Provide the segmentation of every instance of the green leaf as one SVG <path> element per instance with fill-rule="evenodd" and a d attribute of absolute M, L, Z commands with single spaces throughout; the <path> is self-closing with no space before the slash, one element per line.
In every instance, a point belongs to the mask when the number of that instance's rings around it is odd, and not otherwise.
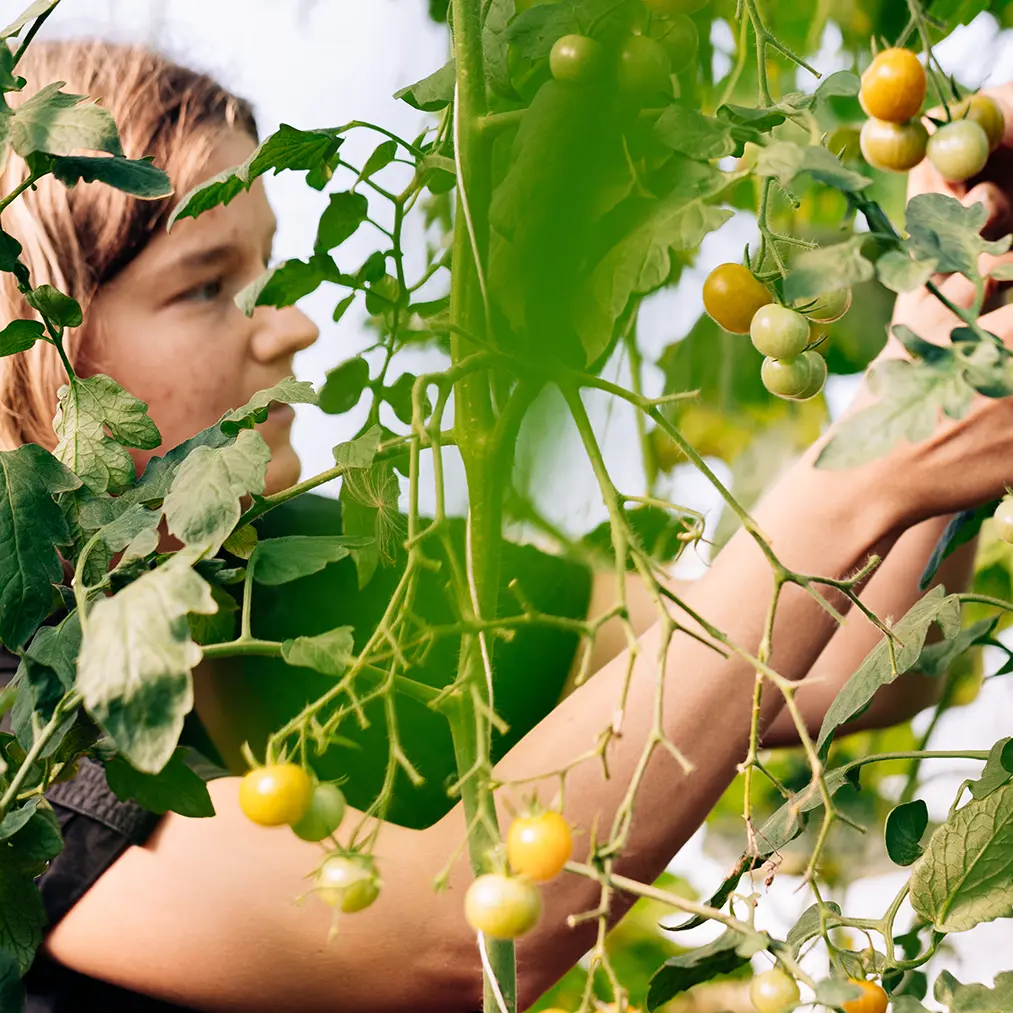
<path fill-rule="evenodd" d="M 997 264 L 992 267 L 988 273 L 990 277 L 998 281 L 1013 281 L 1013 264 L 1007 262 Z"/>
<path fill-rule="evenodd" d="M 0 822 L 0 842 L 7 840 L 23 828 L 31 819 L 35 813 L 41 800 L 38 796 L 29 799 L 19 808 L 9 810 L 5 816 Z"/>
<path fill-rule="evenodd" d="M 397 142 L 391 139 L 383 142 L 377 146 L 366 161 L 357 179 L 357 183 L 367 179 L 391 163 L 397 155 L 398 146 Z"/>
<path fill-rule="evenodd" d="M 862 993 L 858 986 L 843 978 L 829 978 L 818 981 L 815 988 L 815 998 L 817 1002 L 829 1008 L 840 1008 L 846 1003 L 861 997 Z"/>
<path fill-rule="evenodd" d="M 236 627 L 239 608 L 234 598 L 217 583 L 211 583 L 212 594 L 218 610 L 213 614 L 189 613 L 188 618 L 188 625 L 192 639 L 201 646 L 224 643 L 233 640 L 237 636 Z M 214 579 L 221 580 L 224 571 L 220 571 Z M 243 574 L 244 570 L 237 573 Z"/>
<path fill-rule="evenodd" d="M 1007 737 L 996 742 L 992 747 L 980 778 L 967 785 L 974 800 L 981 800 L 1009 782 L 1013 777 L 1013 738 Z"/>
<path fill-rule="evenodd" d="M 58 4 L 61 0 L 34 0 L 16 19 L 0 31 L 0 40 L 5 40 L 19 34 L 22 29 L 30 22 L 51 10 Z"/>
<path fill-rule="evenodd" d="M 292 377 L 288 377 L 272 387 L 258 392 L 242 407 L 225 414 L 220 422 L 221 428 L 226 434 L 231 435 L 265 421 L 271 404 L 275 402 L 290 404 L 317 404 L 317 396 L 311 384 L 304 381 L 297 381 Z"/>
<path fill-rule="evenodd" d="M 54 451 L 55 457 L 76 473 L 90 490 L 97 493 L 122 491 L 133 484 L 135 476 L 133 461 L 125 447 L 152 449 L 161 443 L 160 432 L 147 414 L 147 404 L 134 397 L 107 375 L 97 374 L 88 378 L 73 377 L 69 385 L 60 388 L 58 409 L 53 424 L 59 441 Z"/>
<path fill-rule="evenodd" d="M 55 156 L 49 160 L 50 170 L 57 179 L 69 188 L 80 182 L 100 182 L 133 196 L 148 200 L 164 199 L 175 193 L 167 173 L 147 159 L 130 159 L 119 157 Z"/>
<path fill-rule="evenodd" d="M 202 818 L 214 816 L 215 812 L 205 781 L 184 762 L 186 748 L 177 748 L 163 768 L 156 773 L 147 773 L 137 770 L 121 756 L 115 756 L 105 764 L 106 779 L 111 790 L 122 802 L 132 799 L 151 812 L 162 814 L 171 811 L 190 818 Z"/>
<path fill-rule="evenodd" d="M 784 188 L 789 189 L 796 176 L 807 173 L 814 179 L 844 192 L 858 192 L 871 185 L 872 180 L 844 166 L 832 152 L 821 146 L 803 146 L 785 141 L 777 141 L 761 148 L 754 171 L 757 176 L 774 177 Z"/>
<path fill-rule="evenodd" d="M 402 100 L 417 110 L 431 112 L 438 111 L 449 105 L 453 100 L 456 78 L 456 63 L 452 60 L 433 74 L 394 93 L 394 98 Z"/>
<path fill-rule="evenodd" d="M 924 854 L 914 868 L 911 879 L 911 903 L 915 911 L 925 917 L 939 933 L 965 931 L 983 922 L 1013 915 L 1013 863 L 1009 860 L 1013 851 L 1013 785 L 1007 784 L 981 799 L 974 799 L 958 811 L 935 831 Z"/>
<path fill-rule="evenodd" d="M 234 443 L 220 448 L 198 447 L 180 465 L 164 503 L 164 509 L 169 531 L 186 544 L 201 549 L 206 555 L 213 555 L 232 531 L 241 516 L 241 499 L 250 493 L 263 494 L 271 455 L 267 443 L 259 433 L 246 428 L 239 433 Z"/>
<path fill-rule="evenodd" d="M 813 299 L 822 294 L 850 287 L 875 277 L 875 268 L 862 254 L 862 246 L 868 237 L 856 235 L 840 243 L 803 253 L 792 262 L 792 269 L 785 281 L 784 290 L 785 298 L 789 305 L 795 302 Z"/>
<path fill-rule="evenodd" d="M 391 556 L 388 550 L 397 514 L 399 487 L 391 462 L 384 462 L 365 468 L 359 467 L 345 474 L 340 494 L 344 532 L 352 536 L 360 536 L 365 540 L 362 546 L 350 551 L 357 570 L 360 590 L 369 583 L 381 559 Z"/>
<path fill-rule="evenodd" d="M 390 405 L 398 419 L 405 425 L 411 425 L 414 411 L 413 398 L 414 385 L 417 378 L 413 373 L 402 373 L 393 384 L 383 389 L 383 399 Z M 422 401 L 422 407 L 423 417 L 428 416 L 433 407 L 423 392 Z"/>
<path fill-rule="evenodd" d="M 180 218 L 196 217 L 213 207 L 230 203 L 238 195 L 249 190 L 257 178 L 273 169 L 276 174 L 284 170 L 318 172 L 330 164 L 344 140 L 332 131 L 325 130 L 303 131 L 283 123 L 277 132 L 266 138 L 243 164 L 226 170 L 196 187 L 184 196 L 169 218 L 168 229 Z"/>
<path fill-rule="evenodd" d="M 58 820 L 52 808 L 37 808 L 28 823 L 13 837 L 7 840 L 0 852 L 0 864 L 11 862 L 33 876 L 41 874 L 47 864 L 62 851 L 63 841 Z"/>
<path fill-rule="evenodd" d="M 348 536 L 288 536 L 279 538 L 260 540 L 249 562 L 256 582 L 266 585 L 280 585 L 320 571 L 330 564 L 347 557 L 352 548 L 361 548 L 370 544 L 370 539 Z"/>
<path fill-rule="evenodd" d="M 661 287 L 672 273 L 672 252 L 694 250 L 706 235 L 718 228 L 731 217 L 732 211 L 705 203 L 725 186 L 724 174 L 705 164 L 674 156 L 678 164 L 671 169 L 678 182 L 664 199 L 631 199 L 623 202 L 609 218 L 610 231 L 619 238 L 598 261 L 587 282 L 584 296 L 576 301 L 575 310 L 577 330 L 589 362 L 596 360 L 612 340 L 614 324 L 634 296 L 647 294 Z"/>
<path fill-rule="evenodd" d="M 27 972 L 43 939 L 43 930 L 48 920 L 41 896 L 31 874 L 0 849 L 0 897 L 4 898 L 0 909 L 0 952 L 7 951 L 16 961 L 22 975 Z"/>
<path fill-rule="evenodd" d="M 936 429 L 941 411 L 951 419 L 962 419 L 970 408 L 975 392 L 962 373 L 960 361 L 950 348 L 936 346 L 941 353 L 935 362 L 890 359 L 879 362 L 868 374 L 868 390 L 878 398 L 876 402 L 842 421 L 834 438 L 824 447 L 817 460 L 817 467 L 840 469 L 852 468 L 885 455 L 901 440 L 916 443 L 928 438 Z"/>
<path fill-rule="evenodd" d="M 884 835 L 887 852 L 892 861 L 901 866 L 910 866 L 924 853 L 920 843 L 929 821 L 927 805 L 923 800 L 918 799 L 896 806 L 889 814 L 885 824 Z"/>
<path fill-rule="evenodd" d="M 962 511 L 951 518 L 939 539 L 928 562 L 920 578 L 919 589 L 924 591 L 935 577 L 942 562 L 947 558 L 961 545 L 968 543 L 977 536 L 984 521 L 992 517 L 1000 501 L 996 500 L 982 505 L 972 510 Z"/>
<path fill-rule="evenodd" d="M 875 265 L 876 273 L 881 283 L 892 291 L 899 293 L 907 292 L 922 287 L 937 269 L 937 262 L 934 258 L 914 259 L 907 248 L 890 250 L 880 256 Z"/>
<path fill-rule="evenodd" d="M 35 343 L 44 336 L 44 327 L 39 321 L 19 319 L 11 322 L 0 332 L 0 357 L 16 354 L 30 349 Z"/>
<path fill-rule="evenodd" d="M 79 660 L 77 685 L 88 711 L 109 734 L 119 751 L 141 772 L 156 774 L 167 764 L 176 746 L 186 715 L 193 707 L 192 669 L 201 659 L 201 650 L 190 637 L 186 618 L 188 613 L 213 614 L 217 607 L 208 584 L 190 568 L 188 557 L 180 553 L 161 567 L 144 575 L 112 597 L 98 599 L 90 614 Z"/>
<path fill-rule="evenodd" d="M 337 445 L 333 449 L 334 460 L 337 466 L 345 468 L 361 469 L 368 468 L 372 465 L 383 439 L 382 428 L 378 425 L 374 425 L 362 435 L 354 440 Z"/>
<path fill-rule="evenodd" d="M 737 147 L 732 124 L 727 121 L 706 116 L 690 106 L 677 102 L 666 108 L 654 125 L 655 136 L 668 147 L 684 155 L 699 159 L 721 158 L 733 154 Z"/>
<path fill-rule="evenodd" d="M 58 329 L 79 327 L 83 320 L 83 313 L 79 304 L 73 299 L 65 295 L 51 285 L 43 284 L 26 295 L 26 300 L 33 308 L 37 309 L 44 318 Z"/>
<path fill-rule="evenodd" d="M 17 958 L 4 947 L 0 945 L 0 1012 L 5 1013 L 24 1013 L 26 1001 L 26 989 L 21 977 L 21 970 Z"/>
<path fill-rule="evenodd" d="M 337 323 L 341 320 L 345 313 L 355 300 L 355 294 L 354 292 L 337 303 L 332 318 L 333 322 Z"/>
<path fill-rule="evenodd" d="M 824 101 L 832 97 L 853 97 L 859 94 L 861 81 L 857 75 L 849 71 L 836 71 L 823 79 L 817 87 L 812 96 L 815 102 Z"/>
<path fill-rule="evenodd" d="M 820 904 L 812 904 L 800 917 L 787 934 L 786 941 L 791 949 L 793 958 L 798 959 L 802 948 L 806 942 L 820 935 Z M 834 902 L 827 902 L 823 907 L 837 915 L 841 914 L 841 907 Z"/>
<path fill-rule="evenodd" d="M 10 126 L 12 147 L 23 158 L 37 152 L 67 156 L 80 149 L 103 151 L 112 155 L 123 156 L 116 123 L 109 111 L 85 96 L 61 92 L 62 81 L 45 86 L 18 106 L 13 112 Z"/>
<path fill-rule="evenodd" d="M 352 236 L 367 218 L 369 207 L 367 198 L 363 194 L 352 192 L 339 192 L 331 195 L 328 206 L 321 216 L 314 248 L 316 253 L 326 253 L 339 246 Z"/>
<path fill-rule="evenodd" d="M 216 448 L 229 444 L 235 436 L 224 433 L 220 423 L 216 423 L 171 450 L 163 456 L 151 458 L 136 486 L 124 493 L 120 500 L 125 499 L 129 502 L 156 503 L 164 499 L 170 489 L 176 473 L 180 465 L 197 447 L 204 446 Z"/>
<path fill-rule="evenodd" d="M 727 103 L 720 106 L 717 111 L 718 116 L 737 126 L 747 127 L 762 133 L 767 133 L 783 123 L 787 118 L 785 113 L 774 108 L 761 108 L 742 106 Z"/>
<path fill-rule="evenodd" d="M 917 195 L 908 202 L 906 226 L 909 236 L 908 245 L 917 259 L 936 261 L 936 270 L 943 273 L 959 272 L 971 278 L 978 277 L 978 258 L 983 253 L 1000 254 L 1010 247 L 1010 236 L 998 243 L 984 240 L 980 233 L 986 222 L 988 212 L 980 202 L 967 206 L 951 197 L 933 193 Z"/>
<path fill-rule="evenodd" d="M 311 668 L 323 674 L 339 677 L 346 671 L 354 656 L 354 645 L 353 630 L 352 626 L 344 626 L 321 635 L 310 637 L 300 637 L 284 641 L 282 645 L 282 656 L 289 665 Z"/>
<path fill-rule="evenodd" d="M 363 357 L 355 357 L 344 362 L 327 373 L 326 381 L 319 394 L 319 405 L 322 411 L 328 414 L 342 414 L 352 410 L 358 403 L 369 381 L 369 364 Z"/>
<path fill-rule="evenodd" d="M 292 305 L 315 290 L 326 280 L 336 281 L 339 277 L 328 257 L 314 256 L 307 262 L 297 259 L 291 259 L 278 266 L 270 268 L 238 292 L 234 302 L 249 318 L 258 306 L 282 307 Z"/>
<path fill-rule="evenodd" d="M 251 525 L 247 525 L 232 533 L 224 542 L 224 549 L 233 555 L 245 560 L 249 560 L 257 546 L 259 538 L 257 530 Z"/>
<path fill-rule="evenodd" d="M 894 658 L 891 662 L 890 643 L 884 635 L 869 653 L 838 694 L 826 712 L 816 745 L 821 754 L 825 756 L 835 730 L 864 712 L 877 692 L 914 666 L 919 658 L 930 627 L 937 623 L 947 639 L 955 637 L 960 630 L 960 601 L 955 595 L 947 595 L 942 587 L 937 585 L 922 597 L 892 629 L 900 643 L 893 644 Z"/>
<path fill-rule="evenodd" d="M 747 964 L 749 958 L 741 956 L 736 950 L 745 939 L 742 934 L 728 929 L 712 943 L 669 958 L 651 979 L 647 1002 L 650 1009 L 655 1009 L 695 985 L 709 980 L 718 975 L 730 973 Z"/>
<path fill-rule="evenodd" d="M 63 569 L 55 547 L 68 544 L 70 536 L 63 513 L 53 499 L 53 495 L 78 488 L 81 481 L 44 449 L 34 444 L 26 444 L 12 451 L 0 451 L 0 642 L 10 648 L 19 647 L 49 614 L 54 584 L 62 581 Z"/>
<path fill-rule="evenodd" d="M 1013 972 L 1004 972 L 996 975 L 993 989 L 980 984 L 963 985 L 949 972 L 943 971 L 936 983 L 936 998 L 947 1005 L 950 1013 L 1008 1013 L 1013 1007 Z"/>
<path fill-rule="evenodd" d="M 959 657 L 972 647 L 990 637 L 999 621 L 997 616 L 977 622 L 961 630 L 956 637 L 924 646 L 914 669 L 923 675 L 936 678 L 944 676 Z"/>

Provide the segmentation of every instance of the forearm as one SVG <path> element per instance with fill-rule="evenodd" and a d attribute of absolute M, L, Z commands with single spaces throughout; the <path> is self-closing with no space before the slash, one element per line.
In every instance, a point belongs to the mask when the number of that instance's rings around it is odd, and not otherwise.
<path fill-rule="evenodd" d="M 664 662 L 664 702 L 659 721 L 664 734 L 696 768 L 688 775 L 665 749 L 656 749 L 643 775 L 634 813 L 650 813 L 650 819 L 633 819 L 630 836 L 614 871 L 650 883 L 695 830 L 732 779 L 747 750 L 754 680 L 754 665 L 735 654 L 725 657 L 683 633 L 676 633 Z M 896 539 L 894 520 L 881 505 L 877 467 L 868 467 L 847 474 L 812 470 L 806 455 L 765 498 L 753 516 L 782 563 L 799 572 L 842 578 L 861 566 L 871 553 L 885 554 Z M 584 859 L 591 828 L 597 824 L 599 841 L 607 836 L 655 726 L 661 627 L 656 625 L 640 638 L 623 714 L 622 734 L 608 746 L 609 780 L 596 760 L 574 769 L 567 775 L 565 815 L 578 830 L 576 858 Z M 529 779 L 566 766 L 574 756 L 594 746 L 617 712 L 627 674 L 628 658 L 625 651 L 559 705 L 503 759 L 494 773 L 503 782 Z M 741 530 L 720 554 L 706 576 L 684 592 L 683 601 L 747 652 L 755 653 L 762 636 L 773 587 L 771 566 L 751 536 Z M 545 913 L 540 928 L 519 944 L 519 965 L 523 992 L 530 1000 L 584 953 L 593 942 L 594 923 L 569 930 L 564 923 L 567 915 L 596 907 L 600 888 L 585 877 L 562 876 L 544 889 Z M 803 679 L 835 632 L 836 622 L 810 595 L 793 585 L 782 591 L 774 632 L 773 666 L 788 680 Z M 460 806 L 430 832 L 445 855 L 466 833 Z M 768 687 L 762 706 L 762 723 L 768 723 L 782 707 L 781 694 Z M 470 872 L 460 862 L 451 881 L 453 892 L 462 897 Z M 548 801 L 558 788 L 558 778 L 549 776 L 540 784 L 542 798 Z M 677 621 L 698 631 L 696 624 L 678 606 L 672 610 Z M 631 899 L 616 897 L 611 916 L 618 919 Z"/>
<path fill-rule="evenodd" d="M 925 521 L 904 532 L 862 592 L 861 599 L 878 616 L 898 620 L 924 595 L 918 585 L 926 564 L 948 522 L 948 516 Z M 869 652 L 882 638 L 881 632 L 858 611 L 854 609 L 832 638 L 804 681 L 796 697 L 810 733 L 817 732 L 832 701 Z M 941 686 L 940 681 L 911 671 L 879 692 L 868 711 L 842 730 L 843 734 L 867 729 L 884 727 L 904 721 L 937 701 Z M 976 544 L 975 540 L 961 547 L 944 560 L 933 582 L 952 592 L 964 590 L 972 577 Z M 762 743 L 769 748 L 799 744 L 798 732 L 788 712 L 783 712 L 770 724 Z M 939 631 L 933 626 L 928 639 L 938 639 Z"/>

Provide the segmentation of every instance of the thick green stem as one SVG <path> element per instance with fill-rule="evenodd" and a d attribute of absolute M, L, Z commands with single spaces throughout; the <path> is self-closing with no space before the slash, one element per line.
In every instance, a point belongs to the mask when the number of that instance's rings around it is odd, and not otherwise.
<path fill-rule="evenodd" d="M 488 246 L 488 211 L 491 193 L 491 136 L 482 127 L 487 113 L 481 0 L 452 0 L 457 82 L 454 125 L 458 180 L 451 296 L 451 353 L 455 364 L 476 351 L 466 334 L 489 340 L 484 268 Z M 497 609 L 502 520 L 503 464 L 498 458 L 488 372 L 474 372 L 460 378 L 455 385 L 455 432 L 467 475 L 469 495 L 467 581 L 459 603 L 463 616 L 479 619 L 495 616 Z M 469 858 L 476 875 L 487 870 L 488 855 L 500 843 L 494 799 L 487 775 L 492 707 L 491 640 L 479 634 L 463 638 L 455 692 L 444 704 L 452 732 L 469 837 Z M 487 939 L 488 969 L 484 977 L 484 1009 L 516 1012 L 516 973 L 513 943 Z"/>

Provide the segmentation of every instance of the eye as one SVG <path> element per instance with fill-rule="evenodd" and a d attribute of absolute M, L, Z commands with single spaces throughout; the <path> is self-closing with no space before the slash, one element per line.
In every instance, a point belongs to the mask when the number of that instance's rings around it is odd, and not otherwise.
<path fill-rule="evenodd" d="M 222 279 L 218 278 L 203 283 L 183 293 L 180 298 L 187 301 L 206 302 L 213 301 L 220 297 L 224 287 Z"/>

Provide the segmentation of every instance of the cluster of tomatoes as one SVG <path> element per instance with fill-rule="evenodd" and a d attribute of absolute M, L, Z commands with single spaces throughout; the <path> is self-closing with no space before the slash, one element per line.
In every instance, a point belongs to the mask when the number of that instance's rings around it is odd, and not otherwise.
<path fill-rule="evenodd" d="M 817 395 L 823 388 L 828 372 L 825 359 L 816 347 L 825 339 L 820 328 L 841 318 L 851 306 L 851 293 L 849 289 L 838 290 L 792 307 L 776 303 L 770 289 L 758 280 L 746 266 L 726 262 L 715 268 L 706 279 L 703 290 L 704 306 L 709 315 L 724 329 L 735 334 L 749 334 L 753 344 L 765 357 L 761 370 L 762 382 L 771 393 L 786 399 L 807 400 Z"/>
<path fill-rule="evenodd" d="M 709 0 L 643 0 L 652 17 L 646 34 L 629 34 L 613 53 L 599 40 L 586 35 L 570 34 L 557 39 L 550 53 L 549 67 L 554 79 L 567 84 L 582 84 L 600 80 L 611 64 L 619 93 L 635 105 L 643 106 L 658 98 L 672 95 L 671 75 L 685 69 L 695 58 L 699 44 L 697 28 L 689 15 L 702 9 Z"/>
<path fill-rule="evenodd" d="M 750 999 L 757 1013 L 780 1013 L 794 1008 L 800 1002 L 800 992 L 794 977 L 779 969 L 774 969 L 755 976 L 750 984 Z M 843 1004 L 842 1009 L 847 1013 L 886 1013 L 889 999 L 882 987 L 874 982 L 858 979 L 850 979 L 851 983 L 859 987 L 862 992 L 860 997 Z"/>
<path fill-rule="evenodd" d="M 878 54 L 862 76 L 859 100 L 869 118 L 861 128 L 860 147 L 865 160 L 873 167 L 888 171 L 905 172 L 915 167 L 926 157 L 944 180 L 958 183 L 982 172 L 990 153 L 1002 142 L 1005 126 L 1003 113 L 994 100 L 983 94 L 972 95 L 946 110 L 934 109 L 927 115 L 940 125 L 931 135 L 920 117 L 927 90 L 927 73 L 918 57 L 912 51 L 892 47 Z"/>
<path fill-rule="evenodd" d="M 306 841 L 319 842 L 334 835 L 343 820 L 346 809 L 346 799 L 337 784 L 316 782 L 301 766 L 291 763 L 279 763 L 255 768 L 244 776 L 239 789 L 240 806 L 245 815 L 257 825 L 272 827 L 289 825 L 296 835 Z M 359 911 L 371 905 L 378 896 L 381 884 L 373 861 L 369 856 L 337 850 L 328 855 L 316 872 L 314 890 L 327 905 L 346 913 Z"/>
<path fill-rule="evenodd" d="M 465 915 L 469 925 L 475 930 L 495 939 L 515 939 L 531 931 L 538 924 L 542 909 L 541 896 L 536 884 L 549 881 L 561 872 L 572 851 L 572 835 L 568 824 L 559 812 L 548 810 L 513 819 L 507 835 L 506 854 L 509 872 L 492 872 L 476 877 L 465 895 Z"/>

